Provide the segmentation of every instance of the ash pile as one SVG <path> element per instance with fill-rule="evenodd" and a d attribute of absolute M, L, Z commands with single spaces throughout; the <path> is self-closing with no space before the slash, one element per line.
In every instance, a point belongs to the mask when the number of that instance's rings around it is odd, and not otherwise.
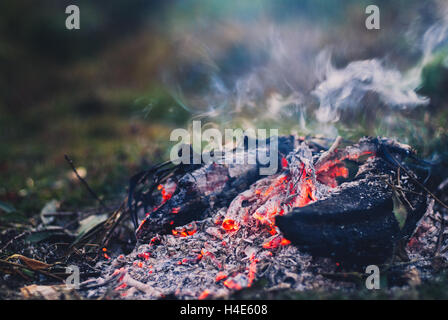
<path fill-rule="evenodd" d="M 342 267 L 354 270 L 360 270 L 370 264 L 382 265 L 395 257 L 400 250 L 423 260 L 422 251 L 417 246 L 434 247 L 431 227 L 426 220 L 432 211 L 432 202 L 424 191 L 427 175 L 410 147 L 387 138 L 363 138 L 356 144 L 348 145 L 339 138 L 327 149 L 314 139 L 287 136 L 279 138 L 278 171 L 266 177 L 259 174 L 260 164 L 231 164 L 173 165 L 168 162 L 159 165 L 132 178 L 127 202 L 136 227 L 137 245 L 132 253 L 115 257 L 101 264 L 102 276 L 83 283 L 82 292 L 86 297 L 95 298 L 106 295 L 111 298 L 148 299 L 174 298 L 183 299 L 225 298 L 237 291 L 251 287 L 260 287 L 264 292 L 287 288 L 294 290 L 355 288 L 356 284 L 333 277 Z M 245 160 L 255 151 L 247 147 L 244 154 Z"/>

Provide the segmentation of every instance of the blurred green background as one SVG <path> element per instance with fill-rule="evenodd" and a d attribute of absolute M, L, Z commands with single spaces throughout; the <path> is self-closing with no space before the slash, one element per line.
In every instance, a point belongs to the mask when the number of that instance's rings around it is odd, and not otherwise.
<path fill-rule="evenodd" d="M 278 78 L 287 77 L 299 91 L 308 92 L 317 84 L 312 68 L 317 52 L 328 46 L 332 48 L 334 64 L 342 67 L 350 61 L 385 57 L 398 68 L 406 70 L 419 62 L 419 54 L 413 36 L 421 34 L 438 17 L 443 1 L 354 1 L 294 0 L 272 1 L 163 1 L 123 0 L 69 1 L 49 0 L 37 1 L 13 0 L 0 2 L 0 205 L 0 220 L 4 226 L 10 221 L 29 217 L 38 212 L 46 202 L 54 198 L 61 202 L 61 210 L 72 210 L 95 204 L 73 175 L 63 156 L 69 154 L 94 190 L 107 202 L 118 202 L 123 198 L 129 176 L 167 157 L 169 153 L 169 134 L 173 128 L 188 127 L 191 118 L 203 114 L 210 121 L 228 124 L 280 127 L 285 132 L 294 131 L 307 134 L 320 134 L 313 131 L 312 120 L 294 111 L 281 117 L 257 117 L 268 110 L 254 108 L 251 113 L 222 112 L 222 104 L 234 111 L 235 100 L 227 98 L 234 95 L 235 83 L 255 69 L 272 68 L 262 76 L 271 85 L 260 89 L 267 96 L 281 89 L 274 86 Z M 413 144 L 426 157 L 437 156 L 445 161 L 448 122 L 447 111 L 447 92 L 446 51 L 440 49 L 423 71 L 424 80 L 419 92 L 431 98 L 431 105 L 392 116 L 399 120 L 393 127 L 384 121 L 384 113 L 376 117 L 368 112 L 350 123 L 338 124 L 340 132 L 347 138 L 356 138 L 364 134 L 389 134 Z M 381 31 L 367 31 L 364 26 L 366 5 L 373 3 L 381 7 Z M 65 27 L 65 7 L 70 4 L 79 5 L 81 13 L 81 29 L 68 31 Z M 298 125 L 301 119 L 307 122 L 308 132 Z"/>

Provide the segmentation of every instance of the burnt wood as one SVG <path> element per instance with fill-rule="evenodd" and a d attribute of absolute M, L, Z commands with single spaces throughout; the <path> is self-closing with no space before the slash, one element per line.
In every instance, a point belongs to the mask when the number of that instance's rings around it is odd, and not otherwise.
<path fill-rule="evenodd" d="M 295 208 L 288 215 L 276 217 L 276 224 L 287 239 L 300 248 L 316 256 L 329 256 L 341 261 L 359 263 L 381 263 L 391 256 L 394 245 L 397 240 L 409 237 L 415 229 L 417 223 L 426 211 L 426 197 L 417 195 L 413 193 L 405 193 L 413 208 L 407 208 L 408 214 L 404 228 L 400 230 L 399 225 L 394 213 L 393 190 L 384 180 L 385 175 L 395 177 L 395 172 L 391 171 L 389 163 L 379 157 L 362 167 L 354 181 L 341 185 L 330 197 L 312 203 L 305 207 Z M 407 188 L 414 188 L 409 181 Z"/>
<path fill-rule="evenodd" d="M 171 198 L 159 208 L 147 216 L 137 231 L 136 235 L 138 240 L 143 241 L 149 239 L 157 234 L 169 233 L 174 227 L 183 226 L 193 221 L 201 220 L 207 217 L 211 214 L 211 210 L 221 208 L 229 205 L 232 200 L 240 193 L 248 189 L 250 185 L 262 177 L 259 173 L 262 165 L 258 163 L 258 154 L 257 156 L 257 164 L 231 164 L 227 165 L 214 163 L 200 166 L 198 169 L 188 172 L 177 179 L 177 186 L 176 190 Z M 295 136 L 286 136 L 284 137 L 278 137 L 278 163 L 281 164 L 281 158 L 285 156 L 293 150 L 297 144 Z M 247 158 L 247 152 L 256 152 L 259 147 L 259 140 L 255 141 L 256 150 L 248 149 L 249 142 L 247 136 L 244 141 L 244 151 Z M 264 145 L 269 146 L 272 140 L 268 138 Z M 150 194 L 145 197 L 151 198 Z"/>
<path fill-rule="evenodd" d="M 393 212 L 392 192 L 386 188 L 372 188 L 369 184 L 379 182 L 366 179 L 353 186 L 342 189 L 340 193 L 324 200 L 318 201 L 302 208 L 294 208 L 291 214 L 277 217 L 276 224 L 287 239 L 297 246 L 318 256 L 330 256 L 340 259 L 361 259 L 365 259 L 390 256 L 393 242 L 401 233 Z"/>

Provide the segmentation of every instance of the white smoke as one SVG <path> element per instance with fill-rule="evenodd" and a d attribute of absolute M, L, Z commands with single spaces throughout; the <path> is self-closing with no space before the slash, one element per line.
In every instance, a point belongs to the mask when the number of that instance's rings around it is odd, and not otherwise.
<path fill-rule="evenodd" d="M 299 122 L 301 129 L 305 128 L 305 109 L 307 94 L 316 80 L 306 77 L 314 72 L 309 60 L 315 55 L 322 33 L 320 29 L 311 27 L 303 22 L 297 22 L 293 25 L 278 26 L 269 21 L 262 21 L 247 25 L 233 20 L 231 27 L 210 29 L 207 35 L 202 32 L 195 32 L 186 40 L 176 40 L 175 64 L 164 70 L 163 79 L 176 101 L 196 118 L 204 118 L 225 123 L 233 120 L 266 123 L 270 121 L 279 121 L 283 124 L 286 119 L 292 124 Z M 232 46 L 241 51 L 232 57 Z M 236 64 L 231 65 L 234 59 Z"/>
<path fill-rule="evenodd" d="M 381 102 L 390 107 L 404 109 L 426 104 L 430 101 L 426 98 L 418 95 L 415 91 L 418 87 L 408 85 L 409 81 L 405 81 L 404 77 L 398 70 L 385 68 L 377 59 L 350 62 L 344 69 L 337 69 L 331 64 L 330 55 L 324 53 L 320 55 L 319 59 L 327 59 L 325 63 L 326 67 L 325 80 L 318 85 L 312 94 L 319 99 L 319 107 L 315 112 L 317 120 L 321 122 L 338 122 L 341 111 L 345 109 L 352 109 L 360 107 L 362 100 L 369 92 L 376 92 Z"/>
<path fill-rule="evenodd" d="M 319 106 L 315 112 L 316 119 L 320 122 L 325 123 L 337 122 L 340 118 L 342 111 L 349 109 L 356 109 L 362 106 L 364 97 L 369 93 L 375 93 L 382 104 L 393 109 L 408 109 L 429 104 L 429 99 L 416 93 L 422 84 L 422 72 L 425 66 L 433 60 L 436 49 L 448 42 L 448 24 L 446 20 L 442 20 L 429 28 L 422 37 L 421 49 L 422 57 L 417 66 L 403 73 L 396 69 L 387 67 L 378 59 L 355 61 L 348 64 L 345 68 L 337 69 L 331 64 L 331 55 L 328 50 L 321 52 L 318 57 L 316 74 L 322 80 L 311 93 L 319 100 Z"/>
<path fill-rule="evenodd" d="M 442 10 L 427 6 L 431 13 L 430 20 L 419 19 L 420 15 L 415 8 L 400 18 L 414 16 L 417 22 L 410 21 L 408 27 L 392 21 L 389 28 L 396 27 L 398 32 L 386 36 L 359 31 L 347 33 L 352 22 L 339 22 L 331 28 L 327 25 L 313 20 L 295 19 L 281 24 L 267 13 L 264 17 L 248 22 L 237 19 L 225 19 L 219 23 L 194 24 L 187 32 L 184 28 L 173 31 L 172 36 L 178 46 L 173 49 L 174 63 L 167 71 L 166 83 L 176 100 L 196 118 L 203 118 L 222 123 L 243 123 L 254 127 L 274 124 L 285 128 L 301 129 L 301 134 L 312 134 L 338 135 L 338 129 L 355 128 L 357 116 L 366 111 L 366 119 L 372 126 L 365 130 L 369 135 L 381 125 L 388 126 L 386 119 L 389 114 L 401 115 L 390 119 L 405 119 L 409 113 L 403 111 L 426 105 L 431 101 L 418 93 L 422 83 L 422 73 L 425 67 L 433 61 L 440 48 L 448 43 L 448 22 L 442 19 L 428 28 L 429 24 L 434 22 L 437 16 L 443 16 Z M 335 55 L 345 67 L 334 67 L 330 51 L 321 49 L 327 46 L 333 48 Z M 372 48 L 376 50 L 378 58 L 369 59 Z M 397 56 L 397 52 L 409 49 L 407 56 Z M 410 41 L 406 38 L 406 30 L 414 38 Z M 414 46 L 420 51 L 416 54 L 409 48 Z M 441 6 L 448 8 L 446 1 L 440 0 Z M 376 108 L 381 108 L 381 113 L 376 113 Z M 350 117 L 343 117 L 346 111 Z M 411 29 L 414 24 L 418 30 Z"/>

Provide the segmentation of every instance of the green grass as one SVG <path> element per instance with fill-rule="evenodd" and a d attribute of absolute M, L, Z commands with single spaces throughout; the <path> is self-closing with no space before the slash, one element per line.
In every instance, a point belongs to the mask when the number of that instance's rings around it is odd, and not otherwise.
<path fill-rule="evenodd" d="M 165 159 L 170 130 L 183 123 L 188 116 L 185 110 L 175 104 L 167 93 L 156 88 L 149 92 L 130 92 L 126 90 L 107 93 L 102 97 L 84 101 L 80 98 L 61 97 L 33 109 L 19 118 L 7 114 L 0 120 L 4 135 L 0 143 L 0 171 L 2 184 L 0 186 L 0 200 L 14 206 L 20 214 L 30 217 L 39 212 L 45 203 L 53 198 L 61 201 L 64 208 L 78 209 L 95 203 L 77 180 L 73 179 L 71 170 L 63 155 L 67 154 L 74 160 L 76 167 L 82 167 L 87 171 L 86 180 L 97 193 L 106 200 L 119 200 L 124 194 L 129 177 L 149 164 Z M 6 214 L 0 213 L 0 219 L 6 219 Z"/>

